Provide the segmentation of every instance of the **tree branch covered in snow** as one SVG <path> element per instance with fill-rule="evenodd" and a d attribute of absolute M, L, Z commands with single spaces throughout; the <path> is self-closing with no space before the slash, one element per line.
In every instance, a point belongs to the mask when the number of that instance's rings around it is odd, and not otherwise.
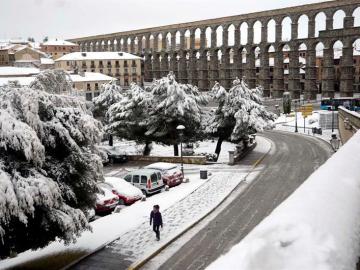
<path fill-rule="evenodd" d="M 91 152 L 92 145 L 100 141 L 101 135 L 101 123 L 93 119 L 85 105 L 71 97 L 52 94 L 64 86 L 65 77 L 47 71 L 39 75 L 39 80 L 31 88 L 25 87 L 21 88 L 7 86 L 0 88 L 0 150 L 1 154 L 0 159 L 0 257 L 6 257 L 13 251 L 20 252 L 30 248 L 34 249 L 45 246 L 51 241 L 60 239 L 67 243 L 73 241 L 83 230 L 90 229 L 83 211 L 94 206 L 95 202 L 97 189 L 96 182 L 102 179 L 102 166 L 100 158 Z"/>

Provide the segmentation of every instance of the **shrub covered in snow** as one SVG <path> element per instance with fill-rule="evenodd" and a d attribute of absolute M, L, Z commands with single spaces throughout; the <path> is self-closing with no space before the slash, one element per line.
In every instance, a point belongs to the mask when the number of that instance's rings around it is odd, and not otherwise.
<path fill-rule="evenodd" d="M 218 156 L 220 154 L 222 141 L 226 140 L 237 142 L 247 139 L 248 135 L 261 131 L 266 128 L 272 127 L 273 121 L 276 117 L 273 113 L 267 111 L 262 104 L 262 92 L 261 88 L 250 89 L 244 81 L 240 81 L 238 78 L 233 82 L 233 86 L 228 92 L 218 83 L 215 84 L 211 93 L 214 98 L 219 104 L 213 116 L 209 118 L 206 129 L 208 133 L 219 138 L 215 152 Z"/>
<path fill-rule="evenodd" d="M 87 107 L 73 97 L 63 96 L 53 94 L 62 92 L 63 87 L 67 87 L 65 75 L 60 76 L 57 72 L 46 71 L 40 75 L 31 88 L 25 87 L 0 87 L 0 244 L 0 257 L 6 257 L 12 252 L 20 252 L 31 248 L 35 249 L 44 246 L 58 238 L 66 243 L 73 241 L 83 230 L 90 229 L 83 211 L 94 206 L 97 191 L 96 182 L 102 178 L 102 165 L 99 157 L 91 152 L 92 145 L 101 139 L 101 123 L 95 120 L 88 112 Z"/>
<path fill-rule="evenodd" d="M 73 89 L 72 88 L 72 83 L 70 77 L 65 71 L 61 70 L 46 70 L 38 74 L 36 78 L 30 85 L 31 88 L 40 90 L 53 94 L 71 94 Z"/>

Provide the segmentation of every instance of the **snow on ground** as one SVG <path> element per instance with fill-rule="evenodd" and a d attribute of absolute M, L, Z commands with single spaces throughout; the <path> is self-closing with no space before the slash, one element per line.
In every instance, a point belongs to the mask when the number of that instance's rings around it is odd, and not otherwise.
<path fill-rule="evenodd" d="M 221 257 L 207 268 L 208 270 L 229 269 L 255 270 L 270 269 L 283 270 L 287 269 L 296 270 L 304 269 L 321 270 L 355 270 L 360 250 L 360 131 L 349 141 L 323 165 L 308 178 L 306 182 L 278 207 L 238 244 L 233 247 L 227 254 Z"/>
<path fill-rule="evenodd" d="M 141 154 L 145 145 L 139 145 L 134 141 L 130 141 L 122 140 L 120 141 L 115 141 L 113 146 L 118 146 L 121 150 L 126 152 L 127 154 L 134 155 Z M 153 143 L 152 147 L 153 147 L 150 155 L 155 156 L 174 156 L 173 146 L 170 146 Z M 194 155 L 202 153 L 214 153 L 217 141 L 205 140 L 207 141 L 199 142 L 199 146 L 194 149 L 195 153 Z M 222 142 L 222 148 L 221 152 L 219 156 L 218 162 L 223 163 L 227 163 L 229 160 L 229 156 L 228 151 L 232 151 L 235 150 L 236 144 L 229 142 Z M 104 142 L 106 144 L 108 143 Z"/>
<path fill-rule="evenodd" d="M 302 113 L 298 112 L 297 115 L 298 132 L 301 134 L 313 135 L 312 132 L 312 128 L 319 128 L 320 113 L 328 113 L 323 111 L 314 111 L 312 115 L 305 118 L 305 132 L 304 129 L 304 119 Z M 283 114 L 277 118 L 275 122 L 276 126 L 276 130 L 286 131 L 291 132 L 295 132 L 295 115 L 294 113 L 288 116 Z M 322 135 L 314 134 L 314 136 L 318 137 L 328 142 L 330 141 L 332 133 L 333 133 L 331 129 L 322 129 Z M 334 133 L 339 137 L 338 130 L 335 128 Z"/>

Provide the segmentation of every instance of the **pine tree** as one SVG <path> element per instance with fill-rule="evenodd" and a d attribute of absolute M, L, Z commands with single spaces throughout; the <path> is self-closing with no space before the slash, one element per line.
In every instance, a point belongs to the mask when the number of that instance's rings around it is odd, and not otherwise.
<path fill-rule="evenodd" d="M 146 135 L 153 141 L 169 145 L 174 145 L 174 154 L 178 156 L 178 149 L 177 145 L 179 141 L 179 133 L 176 129 L 178 125 L 185 125 L 184 136 L 184 141 L 195 141 L 199 138 L 201 131 L 201 124 L 204 114 L 201 106 L 206 104 L 207 100 L 204 96 L 200 94 L 197 88 L 189 84 L 180 84 L 176 82 L 174 74 L 171 71 L 168 76 L 154 82 L 151 87 L 151 91 L 153 98 L 153 102 L 154 106 L 150 107 L 149 116 L 147 122 L 147 130 Z"/>
<path fill-rule="evenodd" d="M 141 87 L 134 83 L 132 83 L 129 90 L 123 96 L 121 100 L 111 106 L 107 112 L 106 117 L 109 123 L 106 128 L 107 132 L 122 138 L 130 140 L 134 140 L 140 143 L 145 143 L 145 148 L 143 154 L 146 155 L 150 154 L 150 147 L 151 141 L 145 134 L 147 130 L 147 121 L 149 108 L 152 106 L 152 97 L 151 93 L 144 91 Z"/>
<path fill-rule="evenodd" d="M 91 151 L 93 145 L 99 142 L 101 135 L 101 123 L 95 120 L 90 113 L 86 105 L 74 97 L 53 94 L 64 87 L 65 76 L 60 78 L 58 73 L 52 74 L 46 72 L 39 75 L 32 87 L 0 87 L 0 243 L 0 257 L 7 257 L 12 253 L 43 247 L 52 241 L 61 240 L 67 243 L 74 241 L 81 232 L 90 228 L 83 211 L 95 205 L 97 188 L 96 182 L 102 179 L 102 164 L 100 158 Z"/>
<path fill-rule="evenodd" d="M 233 83 L 233 87 L 228 92 L 216 82 L 212 90 L 212 94 L 214 98 L 219 104 L 217 109 L 207 128 L 207 132 L 213 136 L 218 137 L 217 147 L 216 145 L 215 153 L 219 156 L 221 149 L 222 142 L 226 140 L 230 141 L 237 142 L 247 139 L 248 135 L 257 132 L 263 131 L 263 129 L 272 127 L 273 121 L 276 117 L 273 113 L 267 111 L 262 104 L 262 92 L 261 88 L 249 89 L 245 82 L 241 81 L 237 78 Z"/>

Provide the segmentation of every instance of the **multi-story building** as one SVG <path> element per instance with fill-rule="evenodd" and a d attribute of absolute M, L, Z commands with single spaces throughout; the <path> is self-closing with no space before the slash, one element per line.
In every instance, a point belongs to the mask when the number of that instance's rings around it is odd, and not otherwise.
<path fill-rule="evenodd" d="M 50 40 L 40 44 L 41 50 L 47 54 L 53 56 L 51 57 L 55 60 L 67 54 L 80 51 L 79 45 L 76 44 L 68 41 L 57 39 L 53 40 Z"/>
<path fill-rule="evenodd" d="M 142 58 L 125 52 L 74 52 L 61 57 L 55 61 L 55 67 L 61 69 L 69 71 L 95 72 L 105 74 L 111 77 L 115 77 L 120 85 L 126 89 L 132 81 L 133 82 L 143 86 L 143 73 L 142 69 L 143 63 Z"/>
<path fill-rule="evenodd" d="M 29 67 L 36 67 L 40 66 L 41 58 L 46 58 L 47 56 L 46 54 L 38 50 L 33 48 L 28 45 L 11 44 L 0 48 L 0 66 L 6 66 Z"/>

